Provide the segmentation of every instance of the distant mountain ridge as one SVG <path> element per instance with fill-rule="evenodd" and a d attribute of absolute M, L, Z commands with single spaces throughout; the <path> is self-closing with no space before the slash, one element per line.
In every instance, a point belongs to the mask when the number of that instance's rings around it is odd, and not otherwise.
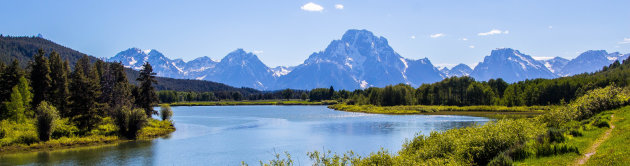
<path fill-rule="evenodd" d="M 544 60 L 536 60 L 531 56 L 511 48 L 499 48 L 491 51 L 489 55 L 473 69 L 463 63 L 451 68 L 438 69 L 426 58 L 415 60 L 405 58 L 394 51 L 385 37 L 375 36 L 371 31 L 351 29 L 345 32 L 341 39 L 333 40 L 324 50 L 311 54 L 301 65 L 289 67 L 280 66 L 273 68 L 267 66 L 254 54 L 238 49 L 230 53 L 220 61 L 215 61 L 207 57 L 201 57 L 185 63 L 182 59 L 170 60 L 156 50 L 144 50 L 133 48 L 123 51 L 108 60 L 111 61 L 120 61 L 131 68 L 138 69 L 138 65 L 147 62 L 152 64 L 158 75 L 168 77 L 215 81 L 238 87 L 248 87 L 263 90 L 275 90 L 289 88 L 300 89 L 327 88 L 331 86 L 340 89 L 353 89 L 373 87 L 382 87 L 387 85 L 403 83 L 418 86 L 424 83 L 436 82 L 448 77 L 459 76 L 471 76 L 477 80 L 484 81 L 495 78 L 502 78 L 510 83 L 528 79 L 543 78 L 554 78 L 589 72 L 594 72 L 618 60 L 626 59 L 630 54 L 608 53 L 602 50 L 596 51 L 587 51 L 574 59 L 569 60 L 560 57 Z"/>
<path fill-rule="evenodd" d="M 64 46 L 58 44 L 46 39 L 39 37 L 18 37 L 4 36 L 0 35 L 0 61 L 6 65 L 17 59 L 20 63 L 22 67 L 27 67 L 28 62 L 32 60 L 32 56 L 41 48 L 47 53 L 46 56 L 49 56 L 50 52 L 54 51 L 58 53 L 63 60 L 68 60 L 70 65 L 73 66 L 79 58 L 87 55 L 85 54 Z M 184 91 L 207 92 L 222 92 L 227 91 L 232 92 L 237 91 L 246 96 L 255 93 L 259 93 L 260 91 L 250 88 L 237 88 L 220 83 L 202 80 L 196 80 L 178 79 L 162 77 L 155 77 L 158 83 L 154 85 L 157 90 L 171 90 Z M 136 79 L 140 73 L 134 69 L 128 68 L 126 70 L 127 77 L 130 82 L 136 84 Z M 99 59 L 99 58 L 88 55 L 88 58 L 93 62 Z M 145 50 L 145 54 L 148 55 L 150 51 Z M 143 64 L 138 62 L 139 65 Z"/>

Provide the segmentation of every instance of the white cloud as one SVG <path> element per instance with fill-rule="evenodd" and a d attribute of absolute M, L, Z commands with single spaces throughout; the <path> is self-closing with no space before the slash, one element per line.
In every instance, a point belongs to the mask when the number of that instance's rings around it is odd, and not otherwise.
<path fill-rule="evenodd" d="M 465 41 L 469 40 L 466 38 L 461 38 L 460 40 Z"/>
<path fill-rule="evenodd" d="M 310 2 L 302 6 L 301 7 L 302 10 L 312 12 L 320 12 L 324 10 L 324 8 L 320 5 L 316 4 L 312 2 Z"/>
<path fill-rule="evenodd" d="M 442 37 L 445 35 L 442 33 L 439 33 L 435 34 L 431 34 L 430 37 L 433 38 L 437 38 Z"/>
<path fill-rule="evenodd" d="M 416 37 L 417 36 L 413 35 L 409 37 L 412 39 L 415 39 Z"/>
<path fill-rule="evenodd" d="M 345 9 L 344 8 L 344 5 L 340 4 L 335 4 L 335 8 L 341 10 Z"/>
<path fill-rule="evenodd" d="M 253 54 L 263 54 L 263 51 L 261 50 L 255 50 L 254 49 Z"/>
<path fill-rule="evenodd" d="M 473 45 L 471 45 L 467 47 L 471 48 L 475 48 L 475 46 Z"/>
<path fill-rule="evenodd" d="M 549 25 L 551 26 L 548 26 L 548 29 L 553 29 L 553 26 Z"/>
<path fill-rule="evenodd" d="M 624 38 L 623 41 L 617 43 L 620 44 L 629 44 L 630 42 L 630 38 Z"/>
<path fill-rule="evenodd" d="M 487 32 L 484 32 L 478 33 L 478 36 L 496 35 L 499 34 L 508 34 L 509 32 L 508 30 L 502 31 L 497 29 L 493 29 Z"/>

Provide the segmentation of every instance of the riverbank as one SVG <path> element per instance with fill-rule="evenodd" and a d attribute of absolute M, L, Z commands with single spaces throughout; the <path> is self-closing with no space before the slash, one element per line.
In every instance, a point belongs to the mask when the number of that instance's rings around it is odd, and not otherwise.
<path fill-rule="evenodd" d="M 194 102 L 184 102 L 166 103 L 172 106 L 225 106 L 246 105 L 328 105 L 337 104 L 338 102 L 334 100 L 316 101 L 291 100 L 287 101 L 283 100 L 256 100 L 252 101 L 216 101 Z"/>
<path fill-rule="evenodd" d="M 336 105 L 329 105 L 328 108 L 340 111 L 355 112 L 381 114 L 388 114 L 401 115 L 414 114 L 437 115 L 462 115 L 483 117 L 496 118 L 513 118 L 532 117 L 540 115 L 549 110 L 556 108 L 558 106 L 529 106 L 531 107 L 523 106 L 516 107 L 496 106 L 435 106 L 421 105 L 399 106 L 385 106 L 363 105 L 334 104 Z"/>
<path fill-rule="evenodd" d="M 90 136 L 76 137 L 63 137 L 56 139 L 52 139 L 45 142 L 36 142 L 28 144 L 22 143 L 14 144 L 0 147 L 0 155 L 30 152 L 49 151 L 70 149 L 94 146 L 99 146 L 112 145 L 135 140 L 131 140 L 115 135 L 88 135 Z M 138 132 L 138 140 L 148 140 L 168 135 L 176 130 L 171 121 L 162 121 L 154 119 L 151 119 L 143 129 Z"/>

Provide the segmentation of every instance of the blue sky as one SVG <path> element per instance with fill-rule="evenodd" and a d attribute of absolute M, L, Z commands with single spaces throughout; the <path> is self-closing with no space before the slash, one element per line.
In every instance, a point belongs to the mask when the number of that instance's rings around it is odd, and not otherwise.
<path fill-rule="evenodd" d="M 348 1 L 344 0 L 318 1 L 283 0 L 267 1 L 253 0 L 231 1 L 174 1 L 170 0 L 138 1 L 50 1 L 18 0 L 20 1 L 1 1 L 0 20 L 0 34 L 16 36 L 30 36 L 40 33 L 46 38 L 66 46 L 97 57 L 110 57 L 127 48 L 157 49 L 168 57 L 189 60 L 202 56 L 208 56 L 215 60 L 219 60 L 232 51 L 238 48 L 257 53 L 260 59 L 270 67 L 296 65 L 302 63 L 310 54 L 324 49 L 332 40 L 339 39 L 347 29 L 366 29 L 386 38 L 395 51 L 404 57 L 414 59 L 427 57 L 435 64 L 442 65 L 463 63 L 473 65 L 483 60 L 493 48 L 510 47 L 536 57 L 546 57 L 559 56 L 571 59 L 587 49 L 602 49 L 612 52 L 630 53 L 630 1 L 624 0 L 596 1 L 527 0 L 477 1 L 465 1 L 441 0 L 431 1 L 399 0 L 395 1 L 373 0 Z"/>

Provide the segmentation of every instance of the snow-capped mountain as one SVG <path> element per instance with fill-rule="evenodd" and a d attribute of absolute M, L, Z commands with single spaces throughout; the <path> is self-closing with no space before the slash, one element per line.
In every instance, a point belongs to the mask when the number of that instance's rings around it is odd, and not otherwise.
<path fill-rule="evenodd" d="M 273 76 L 276 77 L 280 77 L 286 75 L 292 71 L 295 67 L 296 66 L 285 67 L 287 66 L 278 66 L 274 68 L 270 68 L 273 73 Z"/>
<path fill-rule="evenodd" d="M 325 50 L 313 54 L 302 64 L 298 66 L 291 72 L 285 76 L 280 77 L 276 84 L 276 88 L 287 88 L 306 89 L 327 87 L 331 86 L 341 89 L 351 89 L 366 88 L 372 86 L 380 87 L 392 84 L 405 83 L 411 84 L 415 86 L 425 82 L 434 82 L 443 79 L 439 71 L 432 65 L 428 59 L 412 60 L 403 58 L 392 49 L 384 37 L 376 37 L 373 33 L 366 30 L 348 30 L 341 39 L 332 41 Z"/>
<path fill-rule="evenodd" d="M 259 60 L 257 56 L 252 53 L 245 52 L 243 49 L 237 49 L 226 56 L 211 69 L 213 70 L 207 70 L 193 74 L 199 78 L 205 80 L 209 80 L 227 84 L 236 87 L 248 87 L 265 90 L 269 88 L 276 81 L 272 70 Z"/>
<path fill-rule="evenodd" d="M 472 77 L 480 81 L 486 81 L 495 78 L 502 78 L 508 82 L 514 82 L 527 79 L 544 78 L 554 78 L 557 76 L 549 70 L 545 65 L 529 56 L 511 48 L 500 48 L 492 51 L 490 55 L 485 57 L 483 62 L 479 63 L 475 68 L 471 74 Z"/>
<path fill-rule="evenodd" d="M 471 72 L 474 70 L 467 65 L 463 64 L 459 64 L 453 67 L 454 68 L 449 69 L 446 67 L 442 68 L 440 71 L 447 77 L 451 77 L 458 76 L 456 77 L 469 76 Z"/>
<path fill-rule="evenodd" d="M 559 74 L 556 72 L 558 72 L 568 64 L 569 60 L 561 57 L 555 57 L 551 59 L 541 60 L 537 60 L 540 62 L 544 65 L 547 69 L 556 74 Z"/>
<path fill-rule="evenodd" d="M 121 62 L 125 66 L 139 71 L 145 62 L 150 62 L 158 76 L 177 78 L 207 80 L 219 82 L 238 87 L 249 87 L 264 90 L 275 90 L 289 88 L 301 89 L 326 88 L 333 86 L 337 89 L 355 89 L 373 87 L 383 87 L 388 85 L 403 83 L 416 87 L 423 83 L 433 83 L 452 76 L 470 76 L 480 81 L 484 81 L 494 78 L 502 78 L 509 82 L 513 82 L 538 78 L 553 78 L 597 71 L 617 60 L 626 60 L 630 54 L 608 53 L 602 50 L 586 51 L 574 59 L 570 60 L 559 57 L 543 60 L 537 60 L 516 50 L 509 48 L 496 49 L 473 69 L 464 64 L 460 64 L 450 69 L 446 68 L 439 70 L 426 58 L 413 60 L 402 57 L 389 46 L 387 39 L 375 36 L 372 32 L 365 30 L 349 30 L 338 40 L 334 40 L 322 51 L 311 54 L 301 65 L 289 67 L 281 66 L 270 68 L 260 61 L 256 55 L 246 52 L 242 49 L 238 49 L 230 53 L 218 62 L 206 56 L 197 58 L 187 62 L 181 59 L 172 60 L 156 50 L 144 50 L 137 48 L 131 48 L 120 52 L 107 60 Z"/>
<path fill-rule="evenodd" d="M 142 65 L 146 62 L 149 62 L 153 67 L 155 73 L 159 76 L 175 78 L 186 78 L 186 74 L 184 71 L 183 61 L 181 59 L 175 60 L 171 60 L 163 55 L 163 54 L 154 49 L 150 50 L 142 50 L 138 48 L 131 48 L 117 54 L 113 57 L 108 59 L 108 61 L 113 62 L 120 62 L 126 67 L 138 70 L 142 69 Z"/>
<path fill-rule="evenodd" d="M 577 57 L 568 62 L 565 67 L 562 68 L 557 74 L 561 76 L 569 76 L 582 73 L 589 72 L 594 72 L 600 70 L 605 66 L 611 65 L 614 61 L 621 61 L 627 59 L 630 54 L 623 55 L 617 52 L 612 53 L 608 53 L 604 50 L 590 50 L 581 54 Z"/>

